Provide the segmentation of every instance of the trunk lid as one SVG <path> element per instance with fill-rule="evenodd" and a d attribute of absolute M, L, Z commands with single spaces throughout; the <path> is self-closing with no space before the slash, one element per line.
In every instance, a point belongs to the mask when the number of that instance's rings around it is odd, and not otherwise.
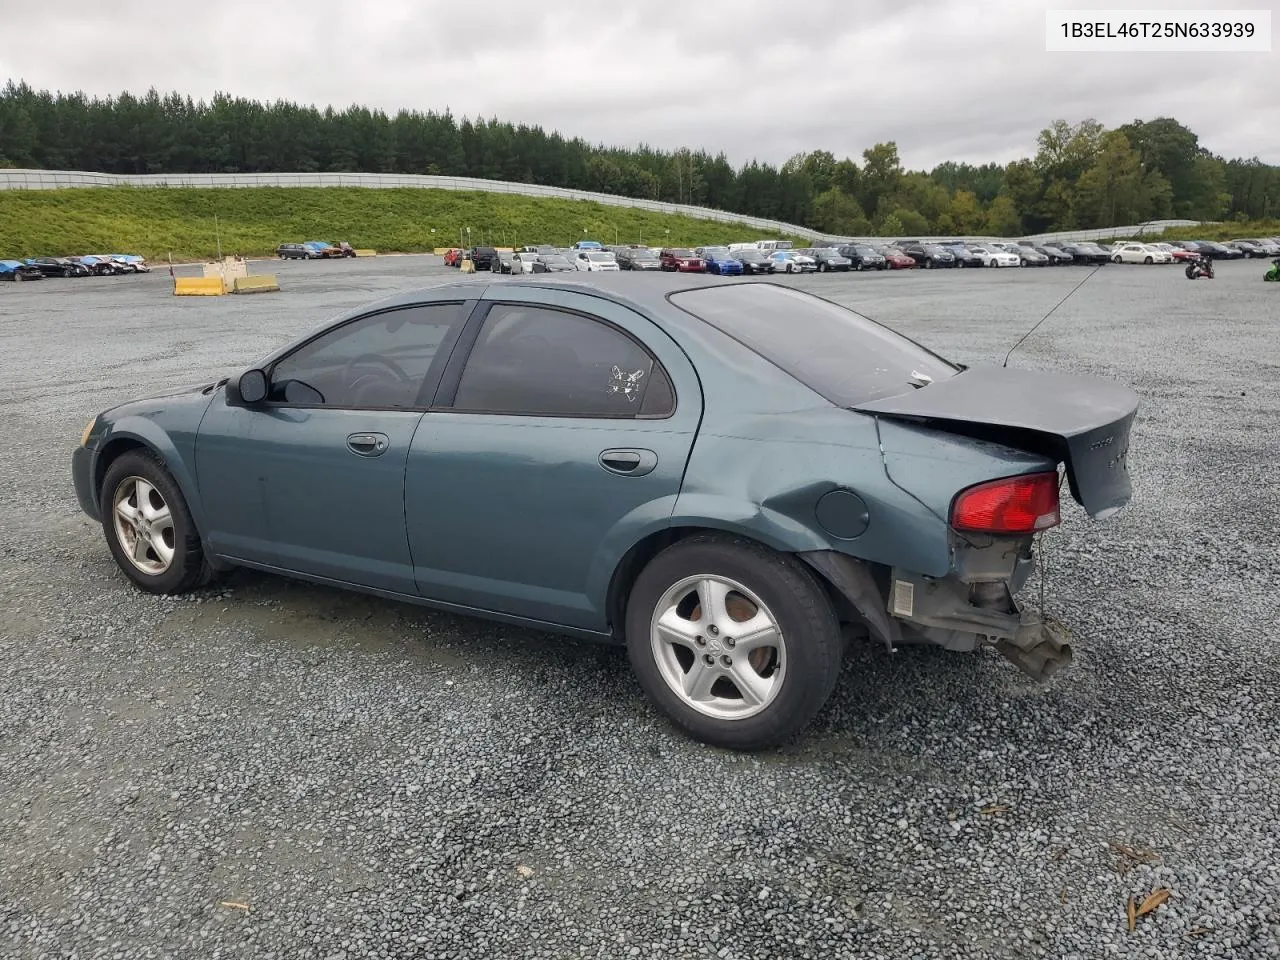
<path fill-rule="evenodd" d="M 1051 457 L 1065 464 L 1072 496 L 1095 520 L 1107 517 L 1128 503 L 1133 493 L 1127 463 L 1130 430 L 1139 404 L 1137 393 L 1122 384 L 1096 377 L 982 365 L 967 368 L 955 375 L 904 394 L 858 403 L 852 409 L 883 417 L 922 424 L 956 434 L 989 441 Z"/>

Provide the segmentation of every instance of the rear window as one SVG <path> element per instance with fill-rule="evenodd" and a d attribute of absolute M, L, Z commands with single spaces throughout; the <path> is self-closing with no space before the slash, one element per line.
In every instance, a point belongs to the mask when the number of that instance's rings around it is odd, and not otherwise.
<path fill-rule="evenodd" d="M 954 376 L 959 368 L 906 337 L 851 310 L 794 289 L 771 284 L 753 283 L 700 288 L 671 294 L 670 302 L 742 343 L 837 406 L 845 407 L 909 391 L 921 374 L 936 381 Z"/>

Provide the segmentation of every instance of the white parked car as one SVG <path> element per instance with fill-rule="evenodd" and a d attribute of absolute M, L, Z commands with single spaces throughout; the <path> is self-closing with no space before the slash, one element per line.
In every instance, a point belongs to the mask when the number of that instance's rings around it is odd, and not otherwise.
<path fill-rule="evenodd" d="M 967 248 L 974 254 L 981 258 L 984 267 L 1018 267 L 1021 261 L 1019 255 L 992 244 L 990 245 L 971 245 Z"/>
<path fill-rule="evenodd" d="M 525 250 L 514 254 L 512 258 L 512 266 L 510 271 L 512 275 L 531 274 L 535 272 L 534 265 L 538 260 L 538 255 L 536 251 Z"/>
<path fill-rule="evenodd" d="M 580 271 L 596 272 L 601 271 L 616 271 L 620 269 L 613 251 L 586 249 L 576 251 L 574 262 L 575 268 Z"/>
<path fill-rule="evenodd" d="M 1146 264 L 1165 263 L 1173 263 L 1173 255 L 1148 244 L 1133 242 L 1125 242 L 1113 245 L 1111 249 L 1113 263 L 1142 263 Z"/>
<path fill-rule="evenodd" d="M 805 255 L 796 253 L 790 249 L 781 249 L 772 253 L 768 258 L 775 265 L 775 272 L 795 273 L 812 272 L 817 270 L 816 259 Z"/>

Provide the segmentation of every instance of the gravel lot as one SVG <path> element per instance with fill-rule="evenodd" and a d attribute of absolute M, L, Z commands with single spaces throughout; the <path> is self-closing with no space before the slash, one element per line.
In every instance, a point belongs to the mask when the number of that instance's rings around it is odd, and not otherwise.
<path fill-rule="evenodd" d="M 0 287 L 0 956 L 17 958 L 776 957 L 1275 957 L 1280 951 L 1280 690 L 1276 465 L 1280 450 L 1280 293 L 1261 281 L 1262 261 L 1221 264 L 1216 281 L 1187 282 L 1176 267 L 1106 266 L 1015 353 L 1012 363 L 1118 376 L 1144 397 L 1130 453 L 1137 499 L 1113 521 L 1093 523 L 1072 502 L 1047 542 L 1046 604 L 1077 634 L 1077 662 L 1048 685 L 1032 685 L 998 655 L 855 648 L 831 703 L 803 741 L 770 755 L 740 756 L 705 748 L 672 732 L 642 698 L 622 652 L 242 572 L 189 599 L 163 600 L 138 594 L 114 568 L 99 529 L 78 512 L 69 480 L 69 452 L 92 413 L 131 397 L 225 373 L 350 306 L 448 274 L 435 257 L 391 257 L 328 263 L 255 264 L 281 276 L 280 295 L 172 299 L 165 273 Z M 805 277 L 794 282 L 855 306 L 963 362 L 995 359 L 1086 272 L 1080 268 Z M 1163 888 L 1170 899 L 1127 930 L 1126 901 Z"/>

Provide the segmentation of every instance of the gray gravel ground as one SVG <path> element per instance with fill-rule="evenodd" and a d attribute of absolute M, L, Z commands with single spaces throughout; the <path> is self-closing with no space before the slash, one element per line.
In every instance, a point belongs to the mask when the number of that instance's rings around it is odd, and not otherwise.
<path fill-rule="evenodd" d="M 385 259 L 275 265 L 285 290 L 274 296 L 172 299 L 165 275 L 5 285 L 0 294 L 0 956 L 17 958 L 764 957 L 1274 957 L 1280 954 L 1280 747 L 1276 461 L 1280 453 L 1280 291 L 1262 282 L 1259 262 L 1222 264 L 1215 281 L 1187 282 L 1175 267 L 1104 267 L 1010 361 L 1118 376 L 1144 397 L 1130 453 L 1137 500 L 1111 522 L 1092 523 L 1071 503 L 1063 527 L 1048 536 L 1047 603 L 1077 634 L 1077 662 L 1047 686 L 1030 684 L 999 656 L 856 648 L 831 703 L 802 742 L 771 754 L 739 757 L 675 735 L 644 701 L 620 652 L 242 572 L 190 599 L 154 600 L 131 589 L 72 497 L 67 458 L 87 417 L 116 401 L 227 372 L 347 307 L 445 273 L 434 257 Z M 995 359 L 1085 272 L 1054 269 L 806 277 L 796 283 L 849 303 L 962 361 Z M 1162 887 L 1171 897 L 1128 932 L 1124 904 Z"/>

